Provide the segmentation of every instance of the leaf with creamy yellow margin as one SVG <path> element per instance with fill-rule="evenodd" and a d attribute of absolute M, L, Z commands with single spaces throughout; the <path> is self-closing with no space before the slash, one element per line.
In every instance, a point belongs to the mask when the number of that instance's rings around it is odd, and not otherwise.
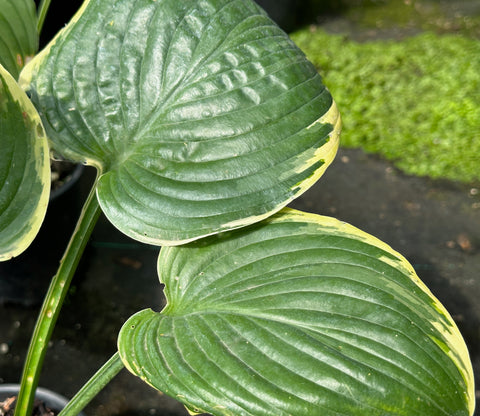
<path fill-rule="evenodd" d="M 186 2 L 175 0 L 88 0 L 72 20 L 21 73 L 21 84 L 30 94 L 42 117 L 54 150 L 66 158 L 94 165 L 101 173 L 97 185 L 97 196 L 102 210 L 114 225 L 126 234 L 142 242 L 159 245 L 178 245 L 209 235 L 257 222 L 278 211 L 314 184 L 333 160 L 339 143 L 340 118 L 336 105 L 313 65 L 283 31 L 251 0 L 194 0 Z"/>
<path fill-rule="evenodd" d="M 180 247 L 163 247 L 159 256 L 158 269 L 168 304 L 160 313 L 147 309 L 131 317 L 123 326 L 118 339 L 119 352 L 126 367 L 153 387 L 181 401 L 193 412 L 206 412 L 216 416 L 312 416 L 366 416 L 472 416 L 475 403 L 473 373 L 468 352 L 462 337 L 451 316 L 420 280 L 407 260 L 384 243 L 350 225 L 332 218 L 285 209 L 265 221 L 245 228 L 217 235 Z"/>
<path fill-rule="evenodd" d="M 0 262 L 18 255 L 28 247 L 35 237 L 43 221 L 47 208 L 50 191 L 50 168 L 47 138 L 38 113 L 26 95 L 6 69 L 0 65 L 0 146 L 1 150 L 0 161 Z"/>

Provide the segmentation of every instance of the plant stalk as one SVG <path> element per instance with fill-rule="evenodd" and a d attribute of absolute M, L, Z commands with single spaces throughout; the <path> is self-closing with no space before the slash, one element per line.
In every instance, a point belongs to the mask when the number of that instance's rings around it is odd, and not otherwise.
<path fill-rule="evenodd" d="M 117 351 L 92 377 L 75 395 L 66 406 L 59 414 L 58 416 L 74 416 L 81 412 L 86 405 L 124 368 L 123 364 Z"/>
<path fill-rule="evenodd" d="M 47 14 L 51 1 L 52 0 L 41 0 L 41 2 L 38 9 L 37 26 L 37 31 L 40 36 L 40 34 Z"/>
<path fill-rule="evenodd" d="M 15 411 L 15 416 L 30 416 L 32 411 L 34 397 L 47 348 L 64 300 L 68 292 L 70 284 L 86 245 L 101 212 L 95 193 L 96 186 L 94 184 L 85 203 L 76 226 L 57 271 L 51 282 L 40 312 L 31 340 L 23 372 L 20 390 Z"/>

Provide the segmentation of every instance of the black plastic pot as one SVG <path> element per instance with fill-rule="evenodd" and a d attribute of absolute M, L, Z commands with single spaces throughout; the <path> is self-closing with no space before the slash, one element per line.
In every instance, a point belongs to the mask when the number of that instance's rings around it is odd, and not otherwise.
<path fill-rule="evenodd" d="M 50 202 L 54 201 L 59 198 L 77 184 L 85 169 L 85 166 L 81 164 L 74 164 L 69 162 L 57 161 L 52 161 L 52 171 L 55 163 L 59 170 L 58 175 L 63 177 L 59 178 L 62 183 L 57 187 L 52 188 L 50 195 Z"/>
<path fill-rule="evenodd" d="M 57 415 L 65 406 L 68 402 L 68 399 L 56 393 L 44 388 L 37 388 L 35 399 L 42 403 L 46 407 L 51 410 Z M 6 399 L 17 396 L 19 389 L 19 385 L 15 384 L 0 384 L 0 403 L 5 401 Z M 83 412 L 77 416 L 86 416 Z"/>

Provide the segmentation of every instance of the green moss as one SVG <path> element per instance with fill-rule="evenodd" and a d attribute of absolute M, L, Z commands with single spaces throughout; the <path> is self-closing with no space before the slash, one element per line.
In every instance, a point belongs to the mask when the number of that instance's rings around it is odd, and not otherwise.
<path fill-rule="evenodd" d="M 319 29 L 309 29 L 292 34 L 292 38 L 305 52 L 307 56 L 318 68 L 339 106 L 343 121 L 342 146 L 361 147 L 367 151 L 382 154 L 407 173 L 438 178 L 445 178 L 467 182 L 480 180 L 480 41 L 456 35 L 438 35 L 427 33 L 400 41 L 374 41 L 363 43 L 354 42 L 344 36 L 328 34 Z"/>

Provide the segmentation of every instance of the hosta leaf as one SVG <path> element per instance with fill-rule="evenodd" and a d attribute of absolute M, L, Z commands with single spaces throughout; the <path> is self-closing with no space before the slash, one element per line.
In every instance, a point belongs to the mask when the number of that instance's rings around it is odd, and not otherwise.
<path fill-rule="evenodd" d="M 471 363 L 463 339 L 448 313 L 418 278 L 407 261 L 385 244 L 349 225 L 334 219 L 286 209 L 265 222 L 179 247 L 162 248 L 158 264 L 160 280 L 164 283 L 168 304 L 161 313 L 146 309 L 131 317 L 122 328 L 118 343 L 122 359 L 129 370 L 156 388 L 181 401 L 192 411 L 222 415 L 323 416 L 344 415 L 465 416 L 473 414 L 474 394 Z"/>
<path fill-rule="evenodd" d="M 47 139 L 38 114 L 26 95 L 6 69 L 0 65 L 0 147 L 1 151 L 0 160 L 0 261 L 6 260 L 19 254 L 27 248 L 37 234 L 46 212 L 50 190 L 50 169 Z"/>
<path fill-rule="evenodd" d="M 38 48 L 37 17 L 36 15 L 35 4 L 33 0 L 0 0 L 0 62 L 12 75 L 16 80 L 20 71 L 28 60 L 35 54 Z"/>
<path fill-rule="evenodd" d="M 335 104 L 312 65 L 303 54 L 252 0 L 89 0 L 84 5 L 72 21 L 22 73 L 21 80 L 42 115 L 55 150 L 71 159 L 95 165 L 103 173 L 98 182 L 97 196 L 103 211 L 115 226 L 131 237 L 153 244 L 178 244 L 224 230 L 243 226 L 267 217 L 303 192 L 317 180 L 332 160 L 337 149 L 340 121 Z"/>

